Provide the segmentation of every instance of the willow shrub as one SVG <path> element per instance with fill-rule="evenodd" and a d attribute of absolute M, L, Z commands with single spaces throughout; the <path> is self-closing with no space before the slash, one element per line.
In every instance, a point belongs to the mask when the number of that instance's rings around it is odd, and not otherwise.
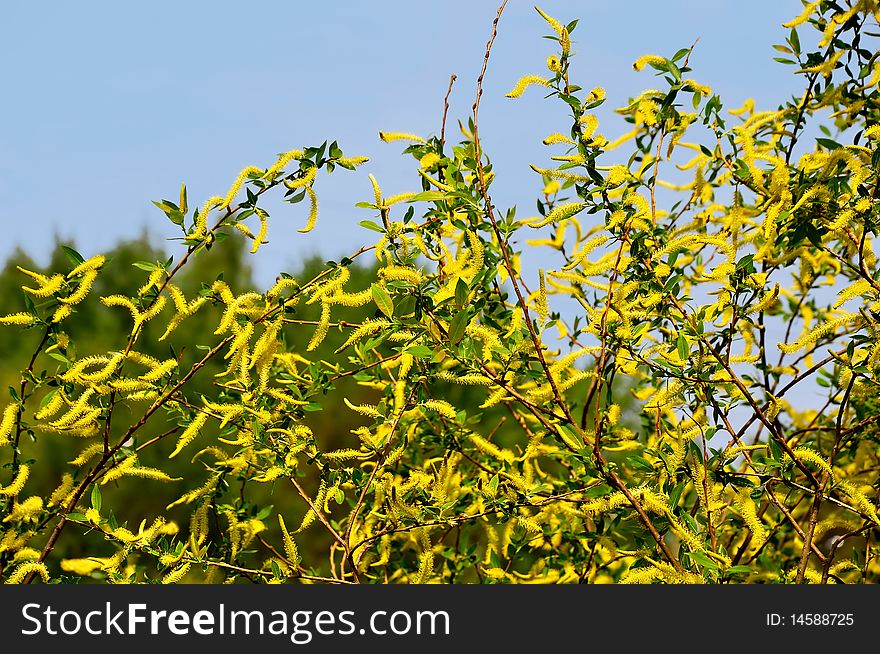
<path fill-rule="evenodd" d="M 179 201 L 156 203 L 183 232 L 180 258 L 146 265 L 138 294 L 100 297 L 106 311 L 126 315 L 131 332 L 113 351 L 77 358 L 64 322 L 86 301 L 106 259 L 69 252 L 71 268 L 47 276 L 23 269 L 23 311 L 0 318 L 4 329 L 33 330 L 42 336 L 2 412 L 3 469 L 0 574 L 7 582 L 97 580 L 116 582 L 240 581 L 423 582 L 872 582 L 880 575 L 877 510 L 880 335 L 878 263 L 871 244 L 877 230 L 880 59 L 867 45 L 878 17 L 877 3 L 819 1 L 788 24 L 780 61 L 804 79 L 805 93 L 776 108 L 758 111 L 754 100 L 728 112 L 710 88 L 690 77 L 690 50 L 638 59 L 634 68 L 655 73 L 655 86 L 618 109 L 630 128 L 614 140 L 601 134 L 594 110 L 606 100 L 602 87 L 586 91 L 571 81 L 573 30 L 541 12 L 557 46 L 544 74 L 523 77 L 508 95 L 516 98 L 532 86 L 571 113 L 568 124 L 546 138 L 554 163 L 533 167 L 543 186 L 537 217 L 521 219 L 491 202 L 493 170 L 479 143 L 478 102 L 458 144 L 406 134 L 382 133 L 383 141 L 403 141 L 417 163 L 419 189 L 387 196 L 374 178 L 363 227 L 377 239 L 309 280 L 280 276 L 272 289 L 235 295 L 223 280 L 206 280 L 199 295 L 185 298 L 174 280 L 196 253 L 206 257 L 234 229 L 252 239 L 254 254 L 267 237 L 269 213 L 259 205 L 272 192 L 308 207 L 307 232 L 317 220 L 316 178 L 337 168 L 354 169 L 366 159 L 346 157 L 335 143 L 285 153 L 270 168 L 246 167 L 227 191 L 190 212 L 184 188 Z M 128 483 L 149 494 L 155 484 L 173 484 L 179 496 L 168 512 L 120 524 L 107 490 Z M 29 456 L 35 439 L 78 439 L 79 455 L 55 470 L 56 490 L 33 495 L 28 481 L 43 463 Z M 345 449 L 332 449 L 307 425 L 310 412 L 350 410 L 362 418 Z M 221 307 L 220 321 L 205 322 L 199 361 L 181 368 L 174 347 L 176 327 Z M 372 286 L 358 293 L 346 289 L 357 257 L 379 260 Z M 375 402 L 357 405 L 334 391 L 341 376 L 375 391 Z M 548 265 L 529 275 L 513 242 L 525 233 Z M 141 338 L 149 322 L 172 354 L 164 360 L 141 353 Z M 207 361 L 226 365 L 204 394 L 189 390 Z M 299 495 L 301 511 L 279 515 L 264 498 Z M 61 540 L 91 539 L 86 557 L 61 558 Z M 330 332 L 342 338 L 330 361 L 311 354 Z M 119 405 L 137 407 L 138 420 L 110 429 Z M 367 307 L 367 318 L 353 324 L 340 319 L 347 307 Z M 310 334 L 305 351 L 288 346 L 290 329 Z M 318 557 L 307 547 L 322 531 L 330 546 Z M 175 478 L 163 468 L 169 459 L 192 462 Z M 799 32 L 817 30 L 815 48 L 802 48 Z M 296 318 L 307 304 L 320 309 L 318 321 Z M 474 410 L 452 404 L 460 385 Z"/>

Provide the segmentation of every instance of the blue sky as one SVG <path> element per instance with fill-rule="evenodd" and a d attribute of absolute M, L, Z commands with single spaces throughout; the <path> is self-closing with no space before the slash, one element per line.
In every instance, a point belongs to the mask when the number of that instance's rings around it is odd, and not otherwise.
<path fill-rule="evenodd" d="M 389 193 L 418 189 L 413 159 L 400 157 L 401 145 L 379 142 L 378 130 L 437 133 L 449 74 L 458 74 L 447 131 L 455 134 L 455 117 L 468 115 L 496 3 L 472 0 L 301 3 L 269 1 L 252 5 L 224 1 L 183 3 L 155 0 L 148 3 L 10 3 L 5 6 L 0 49 L 7 93 L 0 109 L 0 222 L 3 228 L 0 258 L 20 245 L 44 262 L 56 233 L 89 255 L 148 229 L 159 240 L 175 234 L 151 199 L 175 198 L 182 180 L 188 185 L 191 206 L 225 190 L 244 165 L 270 166 L 278 152 L 335 138 L 347 154 L 363 154 L 372 160 L 358 172 L 341 171 L 317 182 L 322 211 L 315 231 L 303 236 L 295 231 L 304 224 L 304 206 L 274 205 L 270 240 L 255 261 L 259 282 L 268 284 L 279 270 L 296 270 L 298 260 L 312 252 L 335 258 L 350 252 L 373 235 L 356 226 L 370 214 L 352 205 L 371 196 L 367 173 L 372 171 Z M 730 109 L 753 95 L 765 109 L 801 92 L 802 81 L 771 58 L 787 32 L 779 25 L 801 12 L 800 1 L 667 1 L 549 0 L 541 8 L 563 21 L 582 19 L 574 35 L 574 80 L 583 87 L 604 86 L 609 95 L 601 131 L 610 137 L 619 133 L 610 111 L 642 89 L 656 86 L 649 72 L 634 73 L 630 63 L 643 53 L 670 54 L 700 38 L 691 62 L 694 78 L 713 87 Z M 486 80 L 480 134 L 497 170 L 493 198 L 501 208 L 515 204 L 529 212 L 542 186 L 527 164 L 547 161 L 542 137 L 567 128 L 561 108 L 533 93 L 516 102 L 503 97 L 521 74 L 542 72 L 552 44 L 540 38 L 548 29 L 529 2 L 512 0 L 504 14 Z"/>

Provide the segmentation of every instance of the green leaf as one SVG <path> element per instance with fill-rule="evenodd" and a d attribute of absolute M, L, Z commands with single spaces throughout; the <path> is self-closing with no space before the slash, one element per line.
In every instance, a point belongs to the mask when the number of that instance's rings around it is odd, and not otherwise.
<path fill-rule="evenodd" d="M 102 498 L 100 490 L 97 484 L 92 485 L 91 498 L 91 505 L 95 510 L 100 511 L 102 504 Z"/>
<path fill-rule="evenodd" d="M 417 345 L 409 348 L 405 350 L 405 353 L 418 358 L 432 358 L 434 353 L 432 349 L 426 346 L 422 345 Z"/>
<path fill-rule="evenodd" d="M 467 301 L 469 293 L 468 284 L 460 277 L 456 285 L 455 294 L 455 301 L 458 306 L 461 307 L 465 305 Z"/>
<path fill-rule="evenodd" d="M 434 191 L 424 191 L 426 192 L 419 193 L 408 199 L 407 202 L 428 201 L 442 201 L 448 198 L 445 193 Z"/>
<path fill-rule="evenodd" d="M 154 271 L 157 267 L 157 264 L 145 261 L 133 262 L 132 266 L 145 271 L 150 272 Z"/>
<path fill-rule="evenodd" d="M 359 225 L 365 228 L 376 232 L 383 233 L 384 231 L 382 227 L 375 222 L 370 220 L 364 220 L 359 222 Z"/>
<path fill-rule="evenodd" d="M 689 353 L 689 345 L 683 334 L 679 333 L 676 343 L 677 351 L 679 358 L 683 360 L 687 360 Z"/>
<path fill-rule="evenodd" d="M 704 553 L 698 551 L 694 551 L 689 553 L 690 558 L 699 564 L 703 567 L 712 570 L 718 570 L 718 565 Z"/>
<path fill-rule="evenodd" d="M 448 335 L 451 344 L 456 345 L 461 341 L 465 334 L 469 321 L 468 311 L 464 308 L 454 316 L 450 322 Z"/>
<path fill-rule="evenodd" d="M 843 147 L 839 143 L 831 139 L 825 138 L 816 138 L 816 142 L 822 146 L 828 149 L 837 149 Z"/>
<path fill-rule="evenodd" d="M 258 512 L 256 516 L 257 519 L 262 520 L 268 517 L 272 513 L 273 505 L 267 505 Z"/>
<path fill-rule="evenodd" d="M 627 463 L 628 463 L 634 468 L 641 471 L 646 472 L 654 472 L 654 466 L 644 458 L 640 456 L 631 456 L 626 458 Z"/>
<path fill-rule="evenodd" d="M 84 259 L 82 255 L 77 251 L 71 247 L 62 244 L 60 247 L 68 258 L 70 262 L 77 266 L 83 263 Z"/>
<path fill-rule="evenodd" d="M 394 306 L 392 299 L 386 290 L 381 286 L 377 284 L 373 284 L 371 288 L 371 295 L 376 305 L 383 314 L 390 318 L 393 316 Z"/>
<path fill-rule="evenodd" d="M 796 28 L 792 27 L 789 37 L 789 42 L 793 49 L 796 54 L 800 54 L 801 46 Z"/>
<path fill-rule="evenodd" d="M 69 359 L 62 354 L 56 351 L 57 352 L 48 352 L 48 356 L 58 361 L 66 364 L 70 363 Z"/>

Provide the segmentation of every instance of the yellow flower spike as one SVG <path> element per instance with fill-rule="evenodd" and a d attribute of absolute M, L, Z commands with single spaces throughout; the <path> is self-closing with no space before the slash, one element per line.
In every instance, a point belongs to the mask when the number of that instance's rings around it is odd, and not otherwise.
<path fill-rule="evenodd" d="M 432 400 L 428 400 L 423 403 L 424 407 L 433 411 L 449 419 L 456 419 L 456 411 L 454 407 L 446 401 L 434 399 Z"/>
<path fill-rule="evenodd" d="M 36 496 L 32 496 L 21 502 L 15 502 L 11 510 L 3 522 L 32 522 L 36 521 L 43 510 L 43 501 L 42 497 Z"/>
<path fill-rule="evenodd" d="M 10 575 L 5 584 L 21 584 L 30 573 L 38 573 L 44 582 L 49 582 L 49 576 L 48 570 L 45 564 L 37 562 L 25 562 L 18 566 Z"/>
<path fill-rule="evenodd" d="M 344 403 L 353 411 L 367 417 L 376 418 L 383 418 L 384 416 L 374 407 L 365 404 L 357 405 L 352 404 L 347 398 L 343 398 Z"/>
<path fill-rule="evenodd" d="M 76 290 L 66 297 L 58 298 L 58 301 L 71 305 L 78 304 L 83 301 L 92 289 L 92 285 L 98 277 L 98 270 L 87 270 Z"/>
<path fill-rule="evenodd" d="M 682 88 L 689 89 L 704 95 L 708 96 L 712 95 L 712 91 L 711 87 L 704 85 L 700 84 L 693 80 L 682 80 Z"/>
<path fill-rule="evenodd" d="M 389 208 L 394 205 L 409 200 L 417 194 L 410 192 L 405 193 L 401 193 L 387 198 L 382 202 L 381 209 Z"/>
<path fill-rule="evenodd" d="M 433 167 L 441 161 L 441 156 L 433 152 L 429 152 L 422 157 L 419 162 L 420 168 L 427 170 Z"/>
<path fill-rule="evenodd" d="M 181 434 L 174 450 L 169 456 L 169 458 L 174 458 L 189 444 L 196 438 L 206 423 L 209 416 L 207 413 L 200 413 L 189 424 Z"/>
<path fill-rule="evenodd" d="M 218 206 L 223 203 L 223 198 L 219 196 L 214 196 L 206 200 L 199 211 L 196 221 L 194 236 L 197 238 L 205 236 L 207 232 L 207 218 L 211 209 Z"/>
<path fill-rule="evenodd" d="M 616 165 L 611 167 L 606 178 L 606 184 L 610 187 L 615 187 L 624 183 L 631 176 L 627 167 L 623 165 Z"/>
<path fill-rule="evenodd" d="M 49 283 L 50 277 L 24 268 L 20 266 L 16 266 L 16 269 L 20 272 L 28 276 L 35 281 L 41 286 L 44 286 Z"/>
<path fill-rule="evenodd" d="M 375 177 L 371 174 L 369 174 L 368 177 L 371 183 L 374 192 L 375 204 L 380 207 L 382 203 L 382 192 L 380 187 Z"/>
<path fill-rule="evenodd" d="M 300 555 L 296 544 L 293 538 L 287 529 L 282 516 L 278 513 L 278 518 L 279 524 L 282 534 L 283 543 L 286 557 L 293 566 L 298 566 L 302 559 Z"/>
<path fill-rule="evenodd" d="M 821 0 L 817 0 L 814 2 L 810 3 L 805 6 L 803 12 L 793 20 L 782 24 L 783 27 L 791 29 L 807 22 L 821 3 Z"/>
<path fill-rule="evenodd" d="M 136 294 L 139 296 L 145 295 L 148 291 L 159 283 L 165 272 L 162 268 L 157 268 L 151 271 L 146 282 L 138 289 Z"/>
<path fill-rule="evenodd" d="M 637 59 L 633 64 L 633 68 L 637 71 L 641 71 L 648 65 L 662 64 L 667 61 L 665 58 L 657 55 L 647 54 Z"/>
<path fill-rule="evenodd" d="M 4 487 L 0 487 L 0 496 L 11 497 L 18 495 L 23 489 L 26 482 L 29 476 L 30 470 L 28 464 L 22 464 L 19 469 L 15 479 L 11 482 L 9 486 Z"/>
<path fill-rule="evenodd" d="M 252 255 L 258 252 L 260 245 L 267 243 L 266 238 L 268 227 L 268 221 L 265 213 L 259 210 L 257 213 L 260 225 L 257 235 L 253 236 L 254 243 L 250 251 Z M 240 222 L 236 227 L 241 226 Z"/>
<path fill-rule="evenodd" d="M 553 133 L 546 137 L 543 141 L 543 145 L 551 145 L 558 144 L 562 143 L 570 145 L 574 145 L 574 141 L 560 133 Z"/>
<path fill-rule="evenodd" d="M 534 218 L 537 222 L 529 222 L 528 225 L 533 228 L 538 228 L 570 218 L 588 206 L 581 202 L 575 202 L 559 205 L 542 218 Z"/>
<path fill-rule="evenodd" d="M 317 176 L 318 171 L 317 167 L 311 166 L 303 176 L 295 180 L 285 180 L 284 184 L 288 189 L 293 190 L 312 185 Z"/>
<path fill-rule="evenodd" d="M 586 99 L 586 102 L 589 103 L 600 101 L 606 99 L 606 92 L 603 87 L 599 86 L 592 89 Z"/>
<path fill-rule="evenodd" d="M 530 164 L 530 168 L 540 175 L 559 180 L 566 181 L 571 181 L 577 183 L 592 182 L 592 178 L 585 175 L 580 175 L 563 170 L 539 168 L 533 164 Z"/>
<path fill-rule="evenodd" d="M 390 281 L 405 281 L 415 285 L 423 283 L 426 277 L 419 271 L 415 269 L 402 266 L 390 265 L 379 269 L 377 274 L 384 279 Z"/>
<path fill-rule="evenodd" d="M 91 271 L 95 271 L 103 266 L 106 261 L 106 256 L 98 254 L 88 259 L 81 263 L 68 273 L 67 278 L 70 279 L 78 275 Z"/>
<path fill-rule="evenodd" d="M 549 196 L 554 194 L 558 192 L 561 188 L 560 182 L 556 180 L 552 180 L 546 184 L 543 190 L 544 195 Z"/>
<path fill-rule="evenodd" d="M 550 81 L 543 77 L 535 75 L 528 75 L 520 78 L 512 90 L 506 94 L 506 97 L 511 98 L 519 98 L 528 87 L 533 85 L 550 86 Z"/>
<path fill-rule="evenodd" d="M 82 576 L 89 576 L 94 572 L 102 569 L 108 559 L 95 557 L 94 558 L 64 559 L 60 562 L 60 567 L 62 571 Z"/>
<path fill-rule="evenodd" d="M 12 314 L 4 316 L 0 316 L 0 325 L 28 326 L 34 324 L 38 321 L 37 317 L 25 312 L 21 312 Z"/>
<path fill-rule="evenodd" d="M 380 131 L 379 134 L 380 139 L 384 142 L 407 141 L 424 144 L 425 140 L 421 137 L 413 134 L 405 133 L 384 132 Z"/>
<path fill-rule="evenodd" d="M 41 551 L 34 548 L 26 547 L 16 552 L 13 558 L 13 562 L 30 561 L 35 561 L 39 559 L 41 555 Z"/>
<path fill-rule="evenodd" d="M 301 158 L 304 153 L 300 150 L 291 150 L 280 155 L 275 164 L 274 164 L 263 173 L 262 177 L 269 180 L 273 179 L 285 166 L 293 160 Z"/>
<path fill-rule="evenodd" d="M 178 365 L 178 361 L 175 359 L 168 359 L 165 361 L 152 366 L 150 371 L 138 377 L 139 380 L 147 382 L 154 382 L 171 373 Z"/>
<path fill-rule="evenodd" d="M 742 106 L 736 109 L 731 109 L 727 112 L 735 116 L 741 116 L 747 113 L 754 113 L 755 103 L 754 99 L 750 98 L 744 102 Z"/>
<path fill-rule="evenodd" d="M 349 166 L 352 167 L 356 167 L 365 163 L 370 160 L 368 157 L 360 156 L 358 157 L 344 157 L 337 159 L 337 163 L 345 167 Z"/>
<path fill-rule="evenodd" d="M 77 457 L 69 462 L 71 465 L 80 466 L 84 465 L 92 458 L 101 452 L 103 452 L 103 443 L 96 443 L 87 447 L 78 454 Z"/>
<path fill-rule="evenodd" d="M 821 73 L 825 78 L 829 78 L 832 74 L 838 62 L 846 50 L 842 49 L 836 52 L 827 60 L 815 65 L 802 68 L 797 71 L 799 73 Z"/>
<path fill-rule="evenodd" d="M 257 175 L 262 175 L 264 171 L 260 168 L 255 166 L 246 166 L 239 174 L 231 186 L 218 208 L 223 209 L 228 208 L 237 195 L 248 176 L 252 174 Z"/>
<path fill-rule="evenodd" d="M 539 288 L 537 306 L 540 324 L 546 320 L 548 313 L 548 301 L 546 287 L 545 276 L 543 270 L 539 270 Z"/>
<path fill-rule="evenodd" d="M 559 40 L 563 55 L 567 57 L 570 53 L 571 45 L 571 41 L 569 31 L 564 26 Z"/>
<path fill-rule="evenodd" d="M 13 431 L 18 413 L 18 405 L 11 404 L 5 407 L 5 408 L 0 419 L 0 446 L 7 445 L 10 441 L 10 437 Z"/>
<path fill-rule="evenodd" d="M 329 330 L 330 316 L 330 304 L 327 302 L 322 302 L 322 307 L 320 319 L 315 331 L 307 346 L 307 351 L 313 351 L 323 342 Z"/>
<path fill-rule="evenodd" d="M 52 296 L 60 290 L 65 280 L 63 275 L 57 274 L 49 278 L 36 289 L 29 287 L 23 286 L 22 290 L 38 298 L 47 298 Z M 20 267 L 19 270 L 24 271 Z"/>
<path fill-rule="evenodd" d="M 550 26 L 559 37 L 563 37 L 564 26 L 558 21 L 547 14 L 535 5 L 536 10 L 541 16 Z"/>
<path fill-rule="evenodd" d="M 188 561 L 163 577 L 162 584 L 176 584 L 183 580 L 192 565 L 189 561 Z"/>
<path fill-rule="evenodd" d="M 144 311 L 138 313 L 135 317 L 133 328 L 133 332 L 138 331 L 143 324 L 151 320 L 160 314 L 164 308 L 167 301 L 166 296 L 160 294 L 156 299 L 151 306 Z"/>
<path fill-rule="evenodd" d="M 560 73 L 562 69 L 561 63 L 559 57 L 552 55 L 547 58 L 546 64 L 549 70 L 555 73 Z"/>
<path fill-rule="evenodd" d="M 759 302 L 746 310 L 746 315 L 753 315 L 767 310 L 776 303 L 780 290 L 778 282 L 773 288 L 765 293 Z"/>
<path fill-rule="evenodd" d="M 430 176 L 425 173 L 421 168 L 418 172 L 424 179 L 437 188 L 442 191 L 448 192 L 452 192 L 454 189 L 450 186 L 442 183 L 434 179 Z"/>

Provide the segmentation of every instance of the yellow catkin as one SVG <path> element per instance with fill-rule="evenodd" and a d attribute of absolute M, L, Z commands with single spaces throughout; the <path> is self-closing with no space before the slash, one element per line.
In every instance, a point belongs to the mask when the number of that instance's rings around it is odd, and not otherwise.
<path fill-rule="evenodd" d="M 306 187 L 306 191 L 309 197 L 310 203 L 310 209 L 306 226 L 298 231 L 301 233 L 306 233 L 311 231 L 314 227 L 316 223 L 318 215 L 318 201 L 317 196 L 313 190 L 309 187 Z"/>
<path fill-rule="evenodd" d="M 52 493 L 49 498 L 48 503 L 50 506 L 62 503 L 67 499 L 73 489 L 74 483 L 72 475 L 68 473 L 64 473 L 60 484 Z"/>
<path fill-rule="evenodd" d="M 43 279 L 37 279 L 39 286 L 38 288 L 24 287 L 23 285 L 22 290 L 38 298 L 47 298 L 52 296 L 59 292 L 64 282 L 64 277 L 57 273 L 50 278 L 39 276 Z M 23 272 L 28 272 L 19 267 L 18 269 Z"/>
<path fill-rule="evenodd" d="M 48 583 L 49 579 L 48 569 L 45 564 L 37 562 L 27 562 L 20 565 L 14 570 L 5 583 L 8 584 L 21 584 L 29 574 L 34 573 L 39 574 L 43 581 Z"/>
<path fill-rule="evenodd" d="M 380 131 L 379 134 L 380 139 L 385 142 L 406 141 L 421 143 L 425 143 L 425 140 L 421 137 L 413 134 L 392 132 L 384 132 Z"/>
<path fill-rule="evenodd" d="M 168 457 L 173 458 L 178 455 L 181 451 L 197 437 L 206 423 L 209 416 L 207 413 L 199 413 L 189 424 L 182 433 L 173 452 Z"/>
<path fill-rule="evenodd" d="M 312 351 L 318 347 L 324 340 L 329 330 L 330 318 L 330 304 L 327 302 L 322 302 L 322 309 L 320 319 L 315 331 L 307 347 L 307 351 Z"/>
<path fill-rule="evenodd" d="M 506 97 L 511 98 L 519 98 L 529 86 L 535 85 L 539 85 L 547 87 L 551 83 L 546 78 L 535 75 L 527 75 L 520 78 L 510 92 L 506 94 Z"/>
<path fill-rule="evenodd" d="M 37 317 L 31 314 L 22 312 L 1 316 L 0 317 L 0 325 L 6 325 L 27 326 L 35 324 L 38 320 Z"/>
<path fill-rule="evenodd" d="M 3 522 L 35 522 L 43 510 L 43 498 L 38 496 L 32 496 L 20 502 L 16 501 L 8 515 L 4 518 Z"/>
<path fill-rule="evenodd" d="M 67 276 L 68 279 L 87 272 L 96 270 L 102 267 L 106 261 L 105 256 L 98 254 L 84 261 L 69 272 Z"/>
<path fill-rule="evenodd" d="M 21 464 L 16 476 L 8 486 L 4 487 L 0 487 L 0 496 L 13 497 L 20 493 L 28 479 L 31 470 L 27 464 Z"/>
<path fill-rule="evenodd" d="M 580 202 L 574 202 L 561 205 L 555 208 L 542 218 L 535 218 L 531 221 L 538 221 L 528 223 L 531 228 L 538 228 L 564 220 L 573 216 L 584 209 L 588 205 Z"/>
<path fill-rule="evenodd" d="M 562 37 L 565 30 L 565 27 L 557 20 L 547 14 L 543 11 L 537 7 L 535 7 L 536 11 L 541 15 L 559 37 Z"/>
<path fill-rule="evenodd" d="M 8 444 L 15 426 L 16 419 L 18 415 L 18 406 L 13 404 L 6 406 L 0 418 L 0 446 Z"/>
<path fill-rule="evenodd" d="M 163 577 L 162 584 L 176 584 L 183 580 L 191 567 L 191 563 L 186 562 Z"/>
<path fill-rule="evenodd" d="M 783 24 L 783 27 L 790 29 L 803 24 L 808 21 L 815 11 L 817 7 L 821 4 L 821 0 L 817 0 L 817 1 L 807 4 L 801 14 L 794 19 Z"/>
<path fill-rule="evenodd" d="M 663 63 L 667 60 L 659 55 L 647 54 L 639 58 L 633 63 L 633 67 L 636 71 L 640 71 L 649 65 L 658 65 Z"/>
<path fill-rule="evenodd" d="M 456 411 L 454 407 L 446 401 L 434 399 L 432 400 L 428 400 L 423 403 L 424 407 L 433 411 L 449 419 L 456 419 Z"/>
<path fill-rule="evenodd" d="M 292 565 L 296 566 L 300 563 L 301 559 L 297 546 L 293 538 L 288 531 L 284 522 L 283 517 L 279 514 L 278 516 L 279 524 L 282 534 L 282 538 L 286 557 Z"/>
<path fill-rule="evenodd" d="M 736 499 L 736 506 L 745 524 L 750 530 L 752 534 L 752 545 L 757 548 L 760 548 L 768 538 L 769 533 L 758 517 L 755 503 L 751 498 L 749 488 L 743 488 L 738 493 Z"/>

